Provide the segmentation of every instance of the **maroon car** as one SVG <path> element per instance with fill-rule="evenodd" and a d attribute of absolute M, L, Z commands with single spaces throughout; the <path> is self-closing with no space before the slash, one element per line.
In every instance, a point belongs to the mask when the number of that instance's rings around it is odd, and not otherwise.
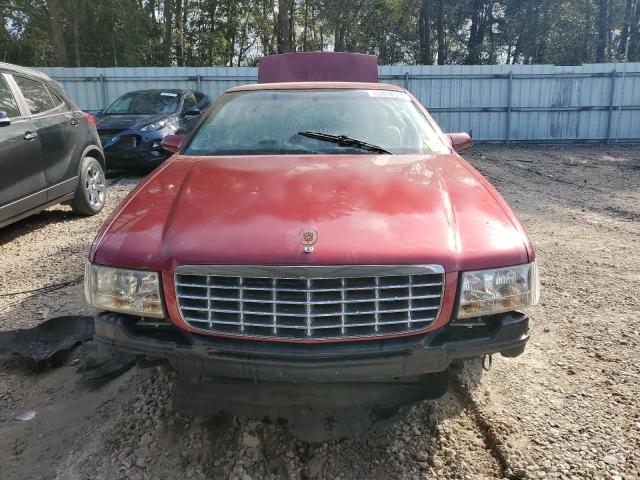
<path fill-rule="evenodd" d="M 96 338 L 107 351 L 133 353 L 168 361 L 178 373 L 176 407 L 189 413 L 229 412 L 285 420 L 298 431 L 309 425 L 312 411 L 319 418 L 318 429 L 337 437 L 346 431 L 336 425 L 373 425 L 392 417 L 398 407 L 444 394 L 451 362 L 496 353 L 511 357 L 522 353 L 528 338 L 528 317 L 519 310 L 538 301 L 538 280 L 534 251 L 525 230 L 511 209 L 485 178 L 454 151 L 471 143 L 467 134 L 444 135 L 422 105 L 401 87 L 377 83 L 325 82 L 263 83 L 233 88 L 221 96 L 188 138 L 166 137 L 164 146 L 177 153 L 133 190 L 104 226 L 91 250 L 86 277 L 88 301 L 105 312 L 96 315 Z M 317 429 L 306 438 L 321 438 Z"/>

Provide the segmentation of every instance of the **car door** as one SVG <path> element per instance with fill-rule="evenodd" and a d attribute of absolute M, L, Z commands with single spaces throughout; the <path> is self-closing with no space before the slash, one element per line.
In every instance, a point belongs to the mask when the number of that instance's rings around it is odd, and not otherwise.
<path fill-rule="evenodd" d="M 6 112 L 6 117 L 0 127 L 0 222 L 37 207 L 46 202 L 46 189 L 47 185 L 44 173 L 39 140 L 35 132 L 35 128 L 29 118 L 26 106 L 22 103 L 16 86 L 12 81 L 11 75 L 0 73 L 0 110 Z"/>
<path fill-rule="evenodd" d="M 14 74 L 14 79 L 22 94 L 31 114 L 31 119 L 40 142 L 44 173 L 48 186 L 47 200 L 53 200 L 73 191 L 77 183 L 77 166 L 74 160 L 80 153 L 76 151 L 83 146 L 77 143 L 77 131 L 79 121 L 64 101 L 57 96 L 43 81 L 25 76 Z"/>

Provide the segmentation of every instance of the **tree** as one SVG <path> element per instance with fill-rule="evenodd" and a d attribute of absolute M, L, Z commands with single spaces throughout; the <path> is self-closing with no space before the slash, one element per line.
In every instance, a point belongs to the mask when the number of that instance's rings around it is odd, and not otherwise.
<path fill-rule="evenodd" d="M 293 0 L 278 0 L 278 52 L 281 53 L 291 52 L 290 33 L 289 29 L 290 25 L 290 8 L 289 2 L 293 3 Z"/>
<path fill-rule="evenodd" d="M 0 59 L 26 65 L 90 66 L 255 65 L 261 56 L 280 52 L 326 50 L 363 52 L 377 55 L 381 64 L 414 63 L 437 64 L 526 63 L 578 64 L 585 62 L 622 60 L 627 52 L 629 61 L 640 61 L 640 0 L 259 0 L 0 0 L 0 13 L 4 20 L 0 28 Z"/>
<path fill-rule="evenodd" d="M 164 0 L 164 36 L 163 43 L 164 59 L 167 65 L 171 64 L 172 35 L 173 17 L 173 13 L 172 0 Z"/>
<path fill-rule="evenodd" d="M 419 62 L 422 64 L 432 64 L 431 39 L 431 25 L 430 10 L 431 4 L 430 0 L 421 0 L 419 12 L 419 35 L 420 47 Z"/>
<path fill-rule="evenodd" d="M 47 0 L 46 9 L 47 9 L 50 21 L 50 30 L 54 57 L 57 65 L 67 66 L 67 55 L 63 32 L 63 22 L 64 14 L 58 0 Z"/>
<path fill-rule="evenodd" d="M 598 0 L 598 5 L 599 9 L 598 14 L 598 24 L 597 26 L 598 34 L 596 56 L 596 62 L 601 63 L 605 61 L 605 58 L 609 34 L 608 23 L 608 0 Z"/>
<path fill-rule="evenodd" d="M 445 33 L 444 10 L 444 0 L 438 0 L 437 9 L 436 21 L 437 41 L 437 61 L 439 65 L 444 65 L 446 62 L 446 54 Z"/>

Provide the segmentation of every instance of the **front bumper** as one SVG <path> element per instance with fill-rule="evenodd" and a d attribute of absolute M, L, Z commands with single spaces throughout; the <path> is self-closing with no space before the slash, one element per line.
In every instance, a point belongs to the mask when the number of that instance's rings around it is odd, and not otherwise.
<path fill-rule="evenodd" d="M 316 344 L 287 344 L 263 341 L 225 339 L 189 333 L 171 325 L 154 327 L 145 326 L 134 317 L 104 311 L 95 317 L 95 338 L 102 350 L 142 355 L 168 361 L 175 370 L 202 378 L 221 378 L 259 382 L 302 383 L 383 382 L 414 381 L 425 375 L 446 371 L 452 362 L 496 353 L 511 357 L 521 354 L 529 337 L 527 316 L 516 311 L 482 318 L 458 327 L 452 322 L 437 330 L 426 334 L 392 339 Z"/>
<path fill-rule="evenodd" d="M 103 149 L 105 154 L 107 167 L 109 169 L 118 169 L 137 168 L 156 167 L 169 157 L 172 154 L 162 149 L 160 145 L 163 137 L 171 133 L 163 130 L 149 133 L 129 131 L 121 133 L 111 138 L 105 138 L 103 145 Z"/>

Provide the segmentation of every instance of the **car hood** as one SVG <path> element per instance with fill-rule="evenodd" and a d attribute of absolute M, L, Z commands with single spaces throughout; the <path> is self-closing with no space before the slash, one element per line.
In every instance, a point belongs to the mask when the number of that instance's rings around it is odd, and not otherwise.
<path fill-rule="evenodd" d="M 492 186 L 472 167 L 456 154 L 427 156 L 345 155 L 202 157 L 178 156 L 164 165 L 132 191 L 99 233 L 90 257 L 98 264 L 172 272 L 177 265 L 194 264 L 441 264 L 448 272 L 525 263 L 533 257 L 530 242 L 520 223 Z M 306 228 L 316 229 L 318 237 L 314 253 L 304 253 L 299 233 Z"/>
<path fill-rule="evenodd" d="M 150 115 L 104 115 L 96 120 L 96 124 L 98 131 L 103 130 L 134 130 L 147 124 L 167 117 L 167 114 L 154 114 Z"/>

